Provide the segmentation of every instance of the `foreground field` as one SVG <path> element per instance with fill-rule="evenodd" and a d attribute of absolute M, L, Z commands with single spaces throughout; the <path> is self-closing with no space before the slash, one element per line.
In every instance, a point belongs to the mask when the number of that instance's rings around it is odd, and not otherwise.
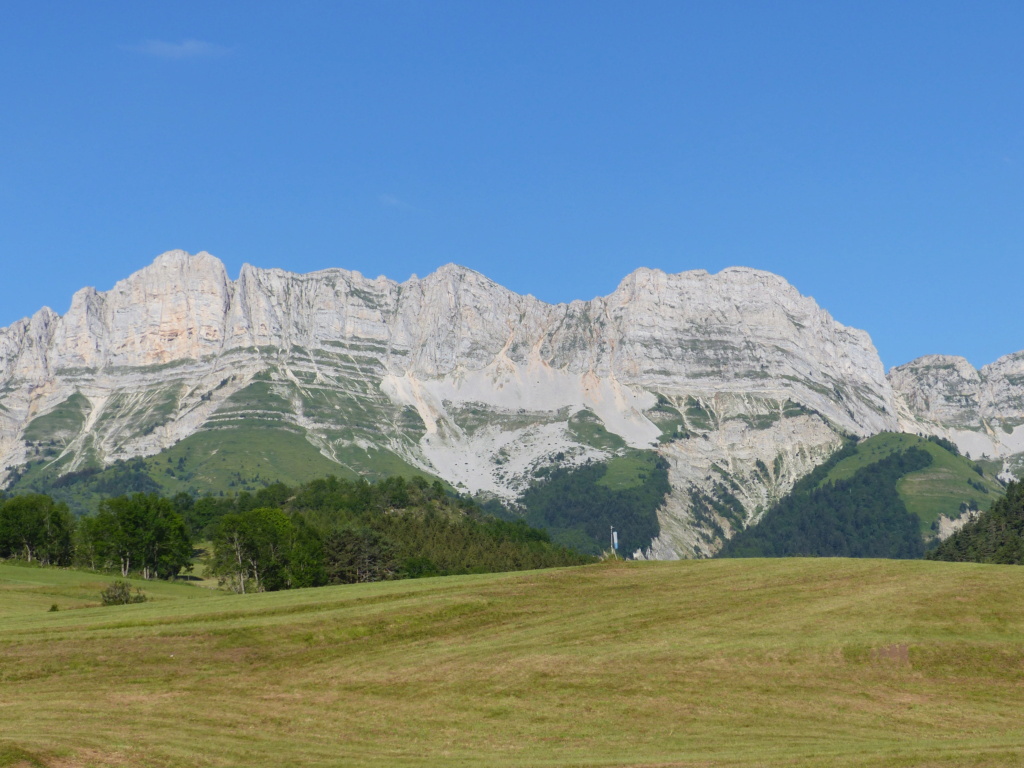
<path fill-rule="evenodd" d="M 418 580 L 235 597 L 181 584 L 142 585 L 155 599 L 139 606 L 94 607 L 103 581 L 86 574 L 0 565 L 0 766 L 964 766 L 1004 766 L 1024 763 L 1024 568 L 923 562 L 791 559 L 600 565 L 553 571 Z"/>

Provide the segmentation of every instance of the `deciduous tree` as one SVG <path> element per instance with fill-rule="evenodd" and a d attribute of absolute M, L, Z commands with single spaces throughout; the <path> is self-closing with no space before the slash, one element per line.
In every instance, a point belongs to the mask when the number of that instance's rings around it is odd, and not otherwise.
<path fill-rule="evenodd" d="M 29 562 L 37 561 L 42 564 L 65 565 L 70 563 L 72 555 L 72 537 L 74 522 L 66 505 L 54 502 L 50 497 L 38 494 L 29 494 L 14 497 L 0 504 L 0 557 L 20 557 Z"/>

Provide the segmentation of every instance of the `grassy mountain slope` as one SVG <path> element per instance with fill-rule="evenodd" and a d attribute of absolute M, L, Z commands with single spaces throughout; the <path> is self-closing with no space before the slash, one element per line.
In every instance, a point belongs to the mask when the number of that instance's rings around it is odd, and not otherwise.
<path fill-rule="evenodd" d="M 850 445 L 797 484 L 791 493 L 773 506 L 757 525 L 742 531 L 728 541 L 718 554 L 723 557 L 776 557 L 799 556 L 892 558 L 920 558 L 925 550 L 919 517 L 908 512 L 896 489 L 897 483 L 908 473 L 927 467 L 933 461 L 927 452 L 913 448 L 893 454 L 859 469 L 851 477 L 817 485 L 815 479 L 829 470 L 840 457 L 850 453 Z"/>
<path fill-rule="evenodd" d="M 59 477 L 59 469 L 40 461 L 30 464 L 27 471 L 8 490 L 15 493 L 28 492 L 45 493 L 68 503 L 74 512 L 84 513 L 94 510 L 100 498 L 129 492 L 155 492 L 168 496 L 183 491 L 195 494 L 231 495 L 244 490 L 254 491 L 275 482 L 296 485 L 330 475 L 346 478 L 366 477 L 371 480 L 394 475 L 409 477 L 420 475 L 434 479 L 406 463 L 391 451 L 348 447 L 335 461 L 324 456 L 301 429 L 289 425 L 239 424 L 200 431 L 156 455 L 117 463 L 102 469 L 91 469 Z"/>
<path fill-rule="evenodd" d="M 942 525 L 961 517 L 969 509 L 987 508 L 1005 492 L 1000 483 L 979 465 L 955 453 L 955 446 L 905 434 L 883 433 L 857 443 L 849 443 L 825 463 L 806 476 L 754 526 L 738 533 L 718 553 L 725 557 L 803 556 L 922 557 L 926 543 L 937 540 Z"/>
<path fill-rule="evenodd" d="M 897 490 L 908 511 L 920 517 L 923 531 L 930 532 L 941 514 L 952 519 L 960 518 L 962 504 L 974 504 L 977 509 L 986 510 L 1003 494 L 1003 488 L 988 471 L 978 472 L 979 465 L 964 457 L 955 455 L 936 443 L 911 434 L 882 433 L 859 443 L 855 454 L 838 463 L 821 482 L 821 485 L 838 480 L 849 479 L 860 469 L 896 453 L 912 448 L 918 448 L 932 455 L 932 463 L 927 467 L 904 476 L 897 484 Z"/>
<path fill-rule="evenodd" d="M 604 462 L 588 464 L 573 468 L 554 468 L 547 472 L 524 493 L 517 504 L 529 526 L 546 529 L 555 542 L 596 556 L 610 547 L 609 535 L 612 525 L 618 532 L 621 551 L 629 553 L 646 546 L 659 534 L 658 509 L 671 489 L 668 480 L 666 463 L 653 451 L 629 450 Z"/>
<path fill-rule="evenodd" d="M 102 583 L 92 574 L 0 565 L 0 669 L 5 691 L 0 765 L 73 766 L 656 766 L 1002 766 L 1024 762 L 1024 741 L 1018 715 L 1024 672 L 1024 569 L 947 563 L 800 559 L 611 564 L 551 571 L 417 580 L 233 597 L 183 585 L 140 583 L 155 599 L 141 605 L 95 608 Z"/>

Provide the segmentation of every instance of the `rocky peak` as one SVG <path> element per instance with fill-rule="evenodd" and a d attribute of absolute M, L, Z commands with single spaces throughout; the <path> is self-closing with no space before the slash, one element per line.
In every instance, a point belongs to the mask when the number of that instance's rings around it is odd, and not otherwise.
<path fill-rule="evenodd" d="M 977 422 L 980 416 L 982 378 L 980 374 L 964 357 L 941 355 L 928 355 L 892 369 L 888 377 L 895 390 L 900 393 L 910 411 L 920 418 L 950 425 L 964 425 Z"/>
<path fill-rule="evenodd" d="M 744 486 L 743 501 L 752 516 L 829 453 L 842 430 L 861 436 L 896 427 L 892 390 L 867 333 L 845 327 L 779 276 L 749 268 L 673 273 L 643 268 L 632 273 L 607 297 L 555 305 L 512 292 L 471 269 L 452 264 L 402 283 L 332 268 L 303 275 L 245 264 L 233 282 L 220 261 L 208 254 L 170 250 L 108 291 L 79 290 L 64 318 L 46 309 L 0 333 L 0 465 L 19 465 L 43 436 L 59 448 L 62 472 L 77 469 L 85 459 L 103 462 L 155 453 L 201 430 L 227 429 L 252 417 L 302 434 L 332 461 L 372 450 L 445 478 L 456 487 L 514 498 L 544 465 L 607 458 L 616 446 L 658 450 L 671 463 L 677 498 L 667 508 L 661 553 L 712 552 L 708 541 L 697 547 L 691 534 L 695 519 L 688 518 L 693 488 L 714 495 L 722 471 Z"/>
<path fill-rule="evenodd" d="M 942 355 L 929 355 L 892 369 L 889 374 L 901 413 L 901 426 L 906 431 L 940 435 L 956 442 L 962 452 L 972 457 L 1002 460 L 1007 471 L 1019 475 L 1024 469 L 1024 352 L 1018 352 L 1001 358 L 979 370 L 962 357 Z"/>

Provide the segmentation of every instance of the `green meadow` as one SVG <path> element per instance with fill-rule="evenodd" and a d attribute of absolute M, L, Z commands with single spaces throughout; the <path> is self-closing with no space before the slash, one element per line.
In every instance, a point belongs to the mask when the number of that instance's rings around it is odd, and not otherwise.
<path fill-rule="evenodd" d="M 135 582 L 152 598 L 144 604 L 101 608 L 98 593 L 111 579 L 81 572 L 0 564 L 0 766 L 60 768 L 67 766 L 645 766 L 1004 766 L 1024 763 L 1024 568 L 932 562 L 793 558 L 645 563 L 613 562 L 568 569 L 400 581 L 238 596 L 180 583 Z"/>
<path fill-rule="evenodd" d="M 932 465 L 904 476 L 897 485 L 897 490 L 908 511 L 919 516 L 926 533 L 941 514 L 954 519 L 960 517 L 960 503 L 973 501 L 978 509 L 987 510 L 1004 492 L 1002 487 L 995 479 L 990 466 L 987 474 L 983 466 L 962 456 L 956 456 L 933 442 L 910 434 L 882 433 L 869 438 L 858 445 L 856 453 L 838 463 L 823 480 L 822 483 L 851 478 L 857 471 L 891 455 L 912 448 L 919 448 L 932 456 Z"/>

